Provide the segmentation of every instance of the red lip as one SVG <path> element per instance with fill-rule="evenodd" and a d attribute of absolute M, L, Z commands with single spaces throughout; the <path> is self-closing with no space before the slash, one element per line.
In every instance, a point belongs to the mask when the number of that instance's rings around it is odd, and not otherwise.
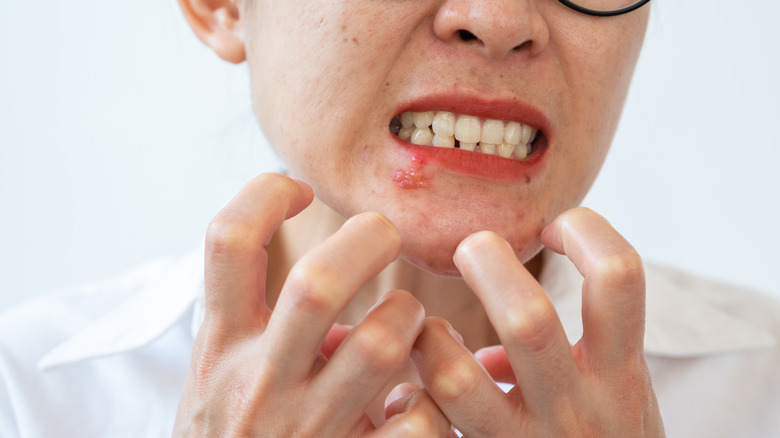
<path fill-rule="evenodd" d="M 415 145 L 404 141 L 390 133 L 398 146 L 410 154 L 412 162 L 426 165 L 434 164 L 459 173 L 491 180 L 517 180 L 529 182 L 541 167 L 550 138 L 548 118 L 539 109 L 518 99 L 502 100 L 490 100 L 465 94 L 449 95 L 428 95 L 427 97 L 399 106 L 397 114 L 407 111 L 421 111 L 440 110 L 486 118 L 508 121 L 516 121 L 533 127 L 539 130 L 532 155 L 521 161 L 504 158 L 498 156 L 447 148 Z"/>

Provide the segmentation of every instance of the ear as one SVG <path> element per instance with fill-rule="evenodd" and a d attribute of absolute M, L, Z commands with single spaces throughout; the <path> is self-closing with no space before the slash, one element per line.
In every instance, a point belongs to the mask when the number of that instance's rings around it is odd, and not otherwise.
<path fill-rule="evenodd" d="M 208 46 L 212 48 L 219 57 L 229 62 L 238 63 L 245 61 L 246 56 L 240 17 L 239 9 L 233 0 L 178 0 L 187 21 L 199 39 Z"/>

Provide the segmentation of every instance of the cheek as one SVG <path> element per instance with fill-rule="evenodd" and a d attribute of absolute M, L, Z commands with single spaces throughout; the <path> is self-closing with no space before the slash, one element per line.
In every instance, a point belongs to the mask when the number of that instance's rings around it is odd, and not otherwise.
<path fill-rule="evenodd" d="M 563 74 L 568 85 L 568 99 L 565 104 L 561 122 L 563 134 L 554 153 L 559 153 L 558 162 L 566 164 L 557 170 L 559 181 L 568 181 L 569 191 L 579 187 L 581 192 L 573 196 L 577 203 L 582 199 L 594 180 L 607 154 L 616 130 L 643 40 L 647 17 L 647 10 L 641 10 L 608 22 L 602 20 L 577 17 L 578 20 L 591 20 L 588 25 L 574 24 L 559 26 L 554 39 Z"/>
<path fill-rule="evenodd" d="M 342 144 L 360 138 L 361 130 L 366 129 L 371 117 L 376 114 L 377 102 L 385 87 L 387 76 L 403 46 L 403 40 L 397 37 L 415 24 L 408 14 L 403 14 L 400 6 L 393 6 L 392 15 L 403 19 L 388 21 L 389 6 L 381 6 L 374 2 L 338 2 L 326 5 L 314 2 L 314 6 L 306 7 L 306 3 L 298 1 L 300 7 L 290 7 L 286 1 L 281 12 L 273 11 L 274 20 L 263 20 L 255 25 L 248 48 L 248 55 L 253 87 L 253 99 L 258 120 L 270 142 L 278 148 L 289 148 L 295 153 L 279 151 L 291 167 L 296 167 L 295 158 L 299 146 L 305 149 L 315 142 L 329 152 L 340 153 Z M 296 29 L 292 31 L 281 23 L 293 23 Z"/>

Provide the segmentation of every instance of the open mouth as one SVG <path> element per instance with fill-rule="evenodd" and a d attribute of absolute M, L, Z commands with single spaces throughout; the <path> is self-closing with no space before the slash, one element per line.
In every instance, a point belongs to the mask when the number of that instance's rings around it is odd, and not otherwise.
<path fill-rule="evenodd" d="M 494 155 L 517 161 L 524 161 L 535 153 L 534 140 L 541 135 L 537 129 L 519 122 L 488 119 L 445 111 L 429 111 L 419 112 L 407 111 L 393 118 L 390 124 L 390 131 L 402 140 L 417 145 L 459 149 L 489 155 Z"/>

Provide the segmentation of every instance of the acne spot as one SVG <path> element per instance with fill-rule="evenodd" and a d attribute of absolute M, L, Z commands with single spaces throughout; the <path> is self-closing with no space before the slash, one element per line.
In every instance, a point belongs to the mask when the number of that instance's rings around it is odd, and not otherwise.
<path fill-rule="evenodd" d="M 359 45 L 359 40 L 357 38 L 354 37 L 353 36 L 352 41 L 355 45 Z"/>

